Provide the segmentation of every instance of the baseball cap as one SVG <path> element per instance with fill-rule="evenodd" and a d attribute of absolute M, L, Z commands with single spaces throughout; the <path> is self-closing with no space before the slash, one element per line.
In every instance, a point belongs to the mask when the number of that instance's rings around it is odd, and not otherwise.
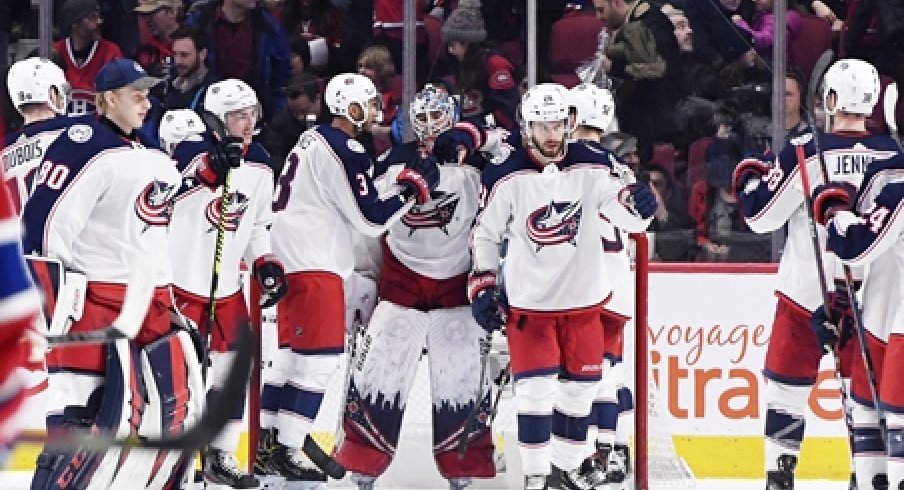
<path fill-rule="evenodd" d="M 149 76 L 146 72 L 136 61 L 125 58 L 120 58 L 109 61 L 102 66 L 95 78 L 95 91 L 100 92 L 108 91 L 128 86 L 130 86 L 141 89 L 148 89 L 160 83 L 161 79 Z"/>
<path fill-rule="evenodd" d="M 177 0 L 142 0 L 140 4 L 132 9 L 137 13 L 152 13 L 159 9 L 168 7 L 174 9 L 178 9 L 179 6 Z"/>

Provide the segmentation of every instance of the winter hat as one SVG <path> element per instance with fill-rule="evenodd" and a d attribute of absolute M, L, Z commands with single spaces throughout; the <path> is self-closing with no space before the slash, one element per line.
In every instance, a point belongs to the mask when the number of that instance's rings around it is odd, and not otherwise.
<path fill-rule="evenodd" d="M 461 0 L 455 10 L 454 9 L 444 23 L 442 29 L 442 37 L 444 42 L 458 41 L 465 43 L 480 43 L 486 40 L 487 34 L 480 8 L 481 7 L 480 0 Z"/>
<path fill-rule="evenodd" d="M 58 17 L 60 30 L 65 33 L 68 33 L 72 25 L 93 12 L 101 10 L 96 0 L 67 0 L 60 11 Z"/>

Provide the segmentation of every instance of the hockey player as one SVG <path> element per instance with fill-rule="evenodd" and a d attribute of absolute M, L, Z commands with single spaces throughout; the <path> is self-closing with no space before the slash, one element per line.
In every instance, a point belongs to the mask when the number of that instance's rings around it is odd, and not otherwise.
<path fill-rule="evenodd" d="M 326 105 L 333 116 L 332 122 L 306 131 L 290 154 L 278 180 L 273 209 L 275 213 L 272 234 L 274 251 L 286 266 L 289 292 L 279 308 L 277 317 L 280 358 L 275 368 L 280 377 L 265 384 L 262 396 L 261 437 L 256 468 L 275 470 L 289 480 L 324 480 L 323 475 L 306 467 L 297 452 L 307 438 L 319 410 L 328 381 L 338 366 L 338 356 L 343 351 L 345 320 L 343 281 L 351 275 L 354 265 L 353 240 L 358 233 L 377 237 L 408 212 L 415 203 L 425 204 L 438 183 L 439 173 L 435 160 L 417 157 L 396 178 L 397 188 L 387 194 L 379 195 L 371 177 L 372 162 L 354 136 L 370 128 L 380 115 L 379 94 L 370 79 L 358 74 L 340 74 L 330 80 L 324 93 Z"/>
<path fill-rule="evenodd" d="M 167 254 L 167 227 L 170 221 L 172 200 L 180 186 L 180 177 L 169 158 L 160 151 L 144 148 L 134 135 L 149 109 L 148 89 L 160 81 L 149 77 L 133 60 L 117 59 L 105 64 L 96 77 L 98 119 L 89 119 L 69 127 L 47 150 L 31 196 L 23 211 L 25 250 L 60 260 L 66 268 L 84 273 L 88 280 L 82 317 L 71 325 L 69 332 L 85 332 L 109 327 L 121 308 L 134 257 L 149 257 L 155 266 L 145 271 L 156 286 L 147 314 L 134 341 L 119 340 L 113 343 L 60 346 L 47 353 L 49 392 L 47 423 L 49 432 L 76 430 L 108 431 L 119 436 L 137 436 L 137 429 L 177 433 L 197 418 L 203 390 L 193 343 L 186 332 L 174 332 L 171 324 L 172 294 L 169 287 L 172 275 Z M 31 489 L 83 488 L 90 484 L 98 488 L 132 486 L 159 489 L 182 478 L 177 466 L 179 451 L 45 449 L 38 457 Z M 147 397 L 157 407 L 154 412 L 144 410 Z"/>
<path fill-rule="evenodd" d="M 225 141 L 217 141 L 208 136 L 197 142 L 185 141 L 175 147 L 173 156 L 184 179 L 196 178 L 197 185 L 176 198 L 170 229 L 171 237 L 170 259 L 173 266 L 174 297 L 178 309 L 198 325 L 202 335 L 208 338 L 212 387 L 221 387 L 230 364 L 238 327 L 250 323 L 249 314 L 241 286 L 240 269 L 243 258 L 267 297 L 264 307 L 272 306 L 285 294 L 286 284 L 282 266 L 272 253 L 269 230 L 272 220 L 273 179 L 269 156 L 261 145 L 252 141 L 255 125 L 260 117 L 260 106 L 254 90 L 241 80 L 227 79 L 211 85 L 206 92 L 203 106 L 222 122 L 227 132 Z M 257 489 L 259 482 L 255 477 L 239 469 L 233 454 L 238 445 L 244 410 L 243 404 L 237 404 L 231 420 L 205 452 L 203 474 L 209 488 Z M 172 124 L 186 128 L 198 125 L 197 116 L 188 109 L 165 114 L 162 121 L 165 133 Z M 224 227 L 222 248 L 219 254 L 219 274 L 215 292 L 214 319 L 209 318 L 213 264 L 220 225 Z M 224 184 L 228 177 L 229 187 L 225 214 L 221 216 Z"/>
<path fill-rule="evenodd" d="M 65 115 L 70 91 L 69 85 L 62 70 L 57 65 L 46 59 L 35 57 L 19 61 L 12 65 L 7 76 L 7 88 L 14 107 L 24 118 L 23 127 L 20 131 L 8 135 L 0 153 L 11 199 L 16 213 L 20 213 L 24 204 L 31 192 L 35 177 L 47 148 L 73 121 L 60 115 Z"/>
<path fill-rule="evenodd" d="M 350 472 L 360 489 L 372 489 L 375 481 L 390 464 L 397 448 L 403 415 L 423 347 L 427 346 L 431 377 L 434 455 L 441 475 L 448 479 L 453 490 L 465 487 L 473 477 L 491 477 L 495 475 L 492 438 L 486 425 L 469 435 L 471 440 L 463 459 L 457 456 L 459 437 L 462 431 L 474 405 L 474 388 L 478 383 L 480 360 L 479 343 L 485 332 L 472 318 L 465 293 L 470 260 L 467 250 L 471 226 L 479 204 L 480 171 L 471 165 L 459 165 L 456 159 L 440 167 L 441 183 L 432 194 L 429 202 L 413 207 L 398 221 L 392 225 L 382 243 L 383 257 L 378 289 L 380 300 L 366 329 L 369 340 L 367 356 L 354 360 L 343 423 L 344 434 L 336 458 Z M 415 96 L 408 115 L 418 140 L 394 147 L 379 159 L 389 170 L 377 180 L 378 189 L 384 182 L 392 185 L 409 162 L 428 152 L 439 135 L 453 128 L 458 119 L 458 108 L 449 93 L 436 86 L 428 85 Z M 471 134 L 472 126 L 467 125 L 464 134 Z M 471 148 L 479 147 L 481 142 L 473 142 Z"/>
<path fill-rule="evenodd" d="M 529 89 L 522 99 L 520 109 L 524 147 L 518 149 L 501 165 L 487 168 L 482 178 L 484 204 L 471 235 L 473 264 L 468 290 L 475 318 L 486 330 L 506 326 L 518 413 L 518 436 L 526 489 L 559 488 L 577 489 L 587 487 L 587 475 L 592 469 L 583 465 L 590 411 L 602 372 L 603 346 L 601 311 L 611 294 L 611 280 L 606 270 L 600 238 L 604 231 L 601 213 L 623 230 L 640 231 L 648 225 L 656 208 L 655 197 L 645 184 L 624 185 L 611 177 L 613 154 L 581 143 L 565 143 L 568 110 L 562 87 L 552 84 L 540 84 Z M 506 238 L 508 243 L 504 271 L 501 267 L 500 247 Z M 505 297 L 509 308 L 506 321 L 502 319 Z M 497 281 L 505 284 L 504 292 L 498 291 Z"/>
<path fill-rule="evenodd" d="M 23 338 L 35 320 L 40 306 L 40 297 L 32 284 L 23 261 L 19 240 L 19 222 L 7 187 L 0 184 L 0 261 L 3 265 L 3 273 L 0 277 L 0 348 L 4 354 L 0 366 L 0 463 L 5 462 L 9 446 L 14 440 L 19 428 L 18 414 L 26 396 L 22 380 L 17 377 L 15 372 L 16 368 L 24 364 L 28 353 L 22 344 Z M 0 169 L 0 177 L 5 176 Z"/>
<path fill-rule="evenodd" d="M 904 217 L 904 183 L 899 179 L 904 167 L 904 156 L 899 154 L 891 159 L 873 162 L 865 177 L 861 191 L 855 196 L 852 188 L 833 183 L 817 188 L 814 194 L 814 212 L 818 220 L 827 227 L 829 248 L 845 263 L 852 266 L 870 265 L 863 283 L 863 320 L 870 355 L 878 382 L 877 395 L 884 413 L 889 442 L 884 448 L 876 436 L 874 427 L 869 427 L 865 433 L 858 427 L 855 437 L 866 435 L 866 441 L 872 448 L 871 454 L 855 459 L 856 479 L 860 490 L 904 488 L 904 444 L 904 401 L 898 376 L 900 372 L 900 354 L 904 341 L 901 325 L 904 325 L 904 241 Z M 853 335 L 853 311 L 848 303 L 844 309 L 832 309 L 821 307 L 814 312 L 813 323 L 821 340 L 842 342 Z M 876 415 L 864 363 L 858 357 L 853 366 L 851 390 L 858 412 L 865 412 L 875 421 Z"/>
<path fill-rule="evenodd" d="M 810 324 L 812 312 L 821 305 L 822 299 L 799 174 L 798 147 L 802 147 L 810 179 L 814 186 L 823 182 L 812 134 L 807 134 L 795 139 L 782 150 L 772 165 L 753 159 L 743 160 L 734 171 L 733 182 L 745 220 L 754 232 L 769 232 L 788 224 L 788 238 L 779 264 L 777 296 L 778 302 L 765 361 L 764 375 L 768 381 L 764 395 L 767 405 L 765 428 L 765 460 L 768 489 L 791 489 L 801 443 L 804 435 L 805 409 L 811 388 L 816 380 L 822 351 Z M 831 118 L 832 133 L 817 135 L 824 154 L 829 180 L 859 186 L 867 169 L 874 160 L 888 158 L 897 152 L 896 143 L 886 135 L 871 135 L 865 131 L 865 122 L 878 99 L 879 83 L 877 70 L 867 62 L 854 59 L 836 61 L 827 71 L 824 78 L 823 98 L 826 112 Z M 856 430 L 853 446 L 855 461 L 865 452 L 869 453 L 879 437 L 875 417 L 870 417 L 859 403 L 854 408 L 853 419 Z M 831 254 L 823 253 L 827 284 L 833 285 L 842 278 Z M 858 352 L 856 341 L 850 341 L 840 352 L 844 375 L 848 375 L 850 354 Z M 844 296 L 844 292 L 832 292 L 832 302 Z M 820 241 L 824 244 L 824 229 L 820 228 Z"/>
<path fill-rule="evenodd" d="M 605 267 L 613 288 L 612 297 L 603 308 L 604 350 L 602 378 L 591 414 L 590 425 L 596 427 L 596 439 L 590 445 L 591 456 L 588 465 L 598 462 L 604 473 L 603 477 L 607 483 L 620 483 L 624 481 L 629 470 L 630 452 L 626 431 L 616 431 L 621 414 L 634 408 L 631 390 L 624 386 L 622 357 L 623 353 L 623 333 L 625 325 L 633 314 L 634 296 L 631 263 L 624 246 L 626 237 L 622 230 L 615 227 L 604 217 L 601 224 L 604 230 L 602 237 Z M 592 148 L 602 149 L 601 139 L 615 118 L 614 99 L 609 91 L 589 84 L 580 84 L 568 90 L 569 107 L 574 116 L 573 139 L 583 142 Z M 636 182 L 635 176 L 628 166 L 616 161 L 613 165 L 613 177 L 627 184 Z"/>

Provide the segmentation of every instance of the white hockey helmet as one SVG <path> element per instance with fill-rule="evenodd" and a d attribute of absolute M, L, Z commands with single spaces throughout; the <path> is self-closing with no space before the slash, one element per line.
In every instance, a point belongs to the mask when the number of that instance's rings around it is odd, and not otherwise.
<path fill-rule="evenodd" d="M 184 141 L 202 141 L 201 135 L 206 131 L 205 125 L 198 114 L 189 109 L 176 109 L 167 111 L 162 117 L 159 128 L 159 136 L 161 145 L 168 154 L 172 155 L 177 145 Z"/>
<path fill-rule="evenodd" d="M 529 88 L 522 97 L 519 109 L 520 117 L 523 123 L 568 120 L 569 111 L 565 98 L 566 90 L 560 85 L 552 83 L 542 83 Z M 524 123 L 523 127 L 528 126 Z"/>
<path fill-rule="evenodd" d="M 377 116 L 376 121 L 380 122 L 382 118 L 382 99 L 374 84 L 368 77 L 355 73 L 344 73 L 335 76 L 327 83 L 324 94 L 326 104 L 331 114 L 344 117 L 360 128 L 369 117 L 369 101 L 374 100 L 377 105 Z M 357 103 L 363 111 L 362 119 L 356 121 L 349 116 L 349 108 L 352 103 Z"/>
<path fill-rule="evenodd" d="M 423 141 L 430 137 L 434 137 L 451 128 L 459 119 L 459 110 L 456 102 L 444 87 L 428 84 L 417 93 L 409 108 L 409 115 L 413 131 L 419 140 Z"/>
<path fill-rule="evenodd" d="M 610 91 L 591 84 L 582 83 L 568 90 L 567 97 L 569 107 L 574 109 L 575 117 L 574 126 L 589 126 L 606 132 L 614 120 L 615 106 L 614 100 Z"/>
<path fill-rule="evenodd" d="M 211 84 L 208 88 L 206 92 L 203 104 L 204 108 L 214 114 L 225 124 L 227 113 L 251 107 L 257 108 L 257 118 L 260 119 L 262 112 L 260 104 L 255 92 L 247 83 L 241 80 L 232 78 L 224 80 Z"/>
<path fill-rule="evenodd" d="M 30 103 L 47 103 L 56 114 L 65 114 L 67 105 L 71 94 L 71 88 L 65 77 L 64 71 L 48 59 L 37 57 L 33 57 L 16 62 L 10 67 L 7 78 L 7 89 L 14 106 L 18 111 L 22 105 Z M 59 106 L 54 106 L 50 94 L 51 88 L 55 88 L 61 99 Z"/>
<path fill-rule="evenodd" d="M 880 85 L 879 76 L 876 68 L 868 62 L 862 60 L 849 58 L 836 61 L 825 73 L 823 81 L 823 103 L 827 114 L 833 115 L 839 111 L 849 113 L 865 115 L 871 115 L 879 97 Z M 829 111 L 828 97 L 833 91 L 837 97 L 834 107 Z"/>

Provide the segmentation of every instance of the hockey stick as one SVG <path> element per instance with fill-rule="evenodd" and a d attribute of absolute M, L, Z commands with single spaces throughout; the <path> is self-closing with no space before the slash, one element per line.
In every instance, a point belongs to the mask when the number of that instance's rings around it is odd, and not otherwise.
<path fill-rule="evenodd" d="M 883 443 L 887 443 L 886 423 L 883 411 L 879 405 L 877 382 L 873 361 L 867 347 L 865 329 L 863 322 L 862 313 L 857 301 L 851 270 L 848 265 L 842 264 L 844 275 L 846 291 L 853 313 L 854 325 L 867 374 L 872 399 L 879 422 L 879 429 Z M 826 50 L 816 63 L 808 85 L 806 117 L 812 132 L 813 140 L 824 184 L 830 182 L 824 155 L 819 140 L 819 131 L 815 123 L 814 100 L 819 83 L 833 56 L 832 50 Z M 799 145 L 796 148 L 811 235 L 813 241 L 825 309 L 830 304 L 821 256 L 821 252 L 812 205 L 811 189 L 803 147 Z M 835 356 L 835 373 L 840 383 L 840 360 L 836 351 Z M 843 410 L 848 413 L 848 398 L 842 387 L 842 398 Z M 850 433 L 853 438 L 853 421 L 846 417 Z"/>
<path fill-rule="evenodd" d="M 904 151 L 898 131 L 898 127 L 896 119 L 896 108 L 898 97 L 897 82 L 891 82 L 886 88 L 883 106 L 883 113 L 886 124 L 889 128 L 890 136 L 896 141 L 899 150 Z"/>
<path fill-rule="evenodd" d="M 103 329 L 85 332 L 71 332 L 59 335 L 50 335 L 46 337 L 47 345 L 54 346 L 82 343 L 100 343 L 109 342 L 120 339 L 134 339 L 141 327 L 147 312 L 154 290 L 154 276 L 155 266 L 150 257 L 141 255 L 134 258 L 122 307 L 118 316 L 113 322 L 111 326 Z"/>
<path fill-rule="evenodd" d="M 174 437 L 146 438 L 128 438 L 120 439 L 97 433 L 77 433 L 58 438 L 54 437 L 47 440 L 48 447 L 55 449 L 83 449 L 91 451 L 104 451 L 113 447 L 148 449 L 180 450 L 189 453 L 205 447 L 218 435 L 229 420 L 235 404 L 244 399 L 244 385 L 250 372 L 251 364 L 254 357 L 252 336 L 248 326 L 243 326 L 238 332 L 236 354 L 221 390 L 212 392 L 206 409 L 198 422 L 187 430 Z M 22 441 L 36 441 L 32 438 L 23 438 Z"/>

